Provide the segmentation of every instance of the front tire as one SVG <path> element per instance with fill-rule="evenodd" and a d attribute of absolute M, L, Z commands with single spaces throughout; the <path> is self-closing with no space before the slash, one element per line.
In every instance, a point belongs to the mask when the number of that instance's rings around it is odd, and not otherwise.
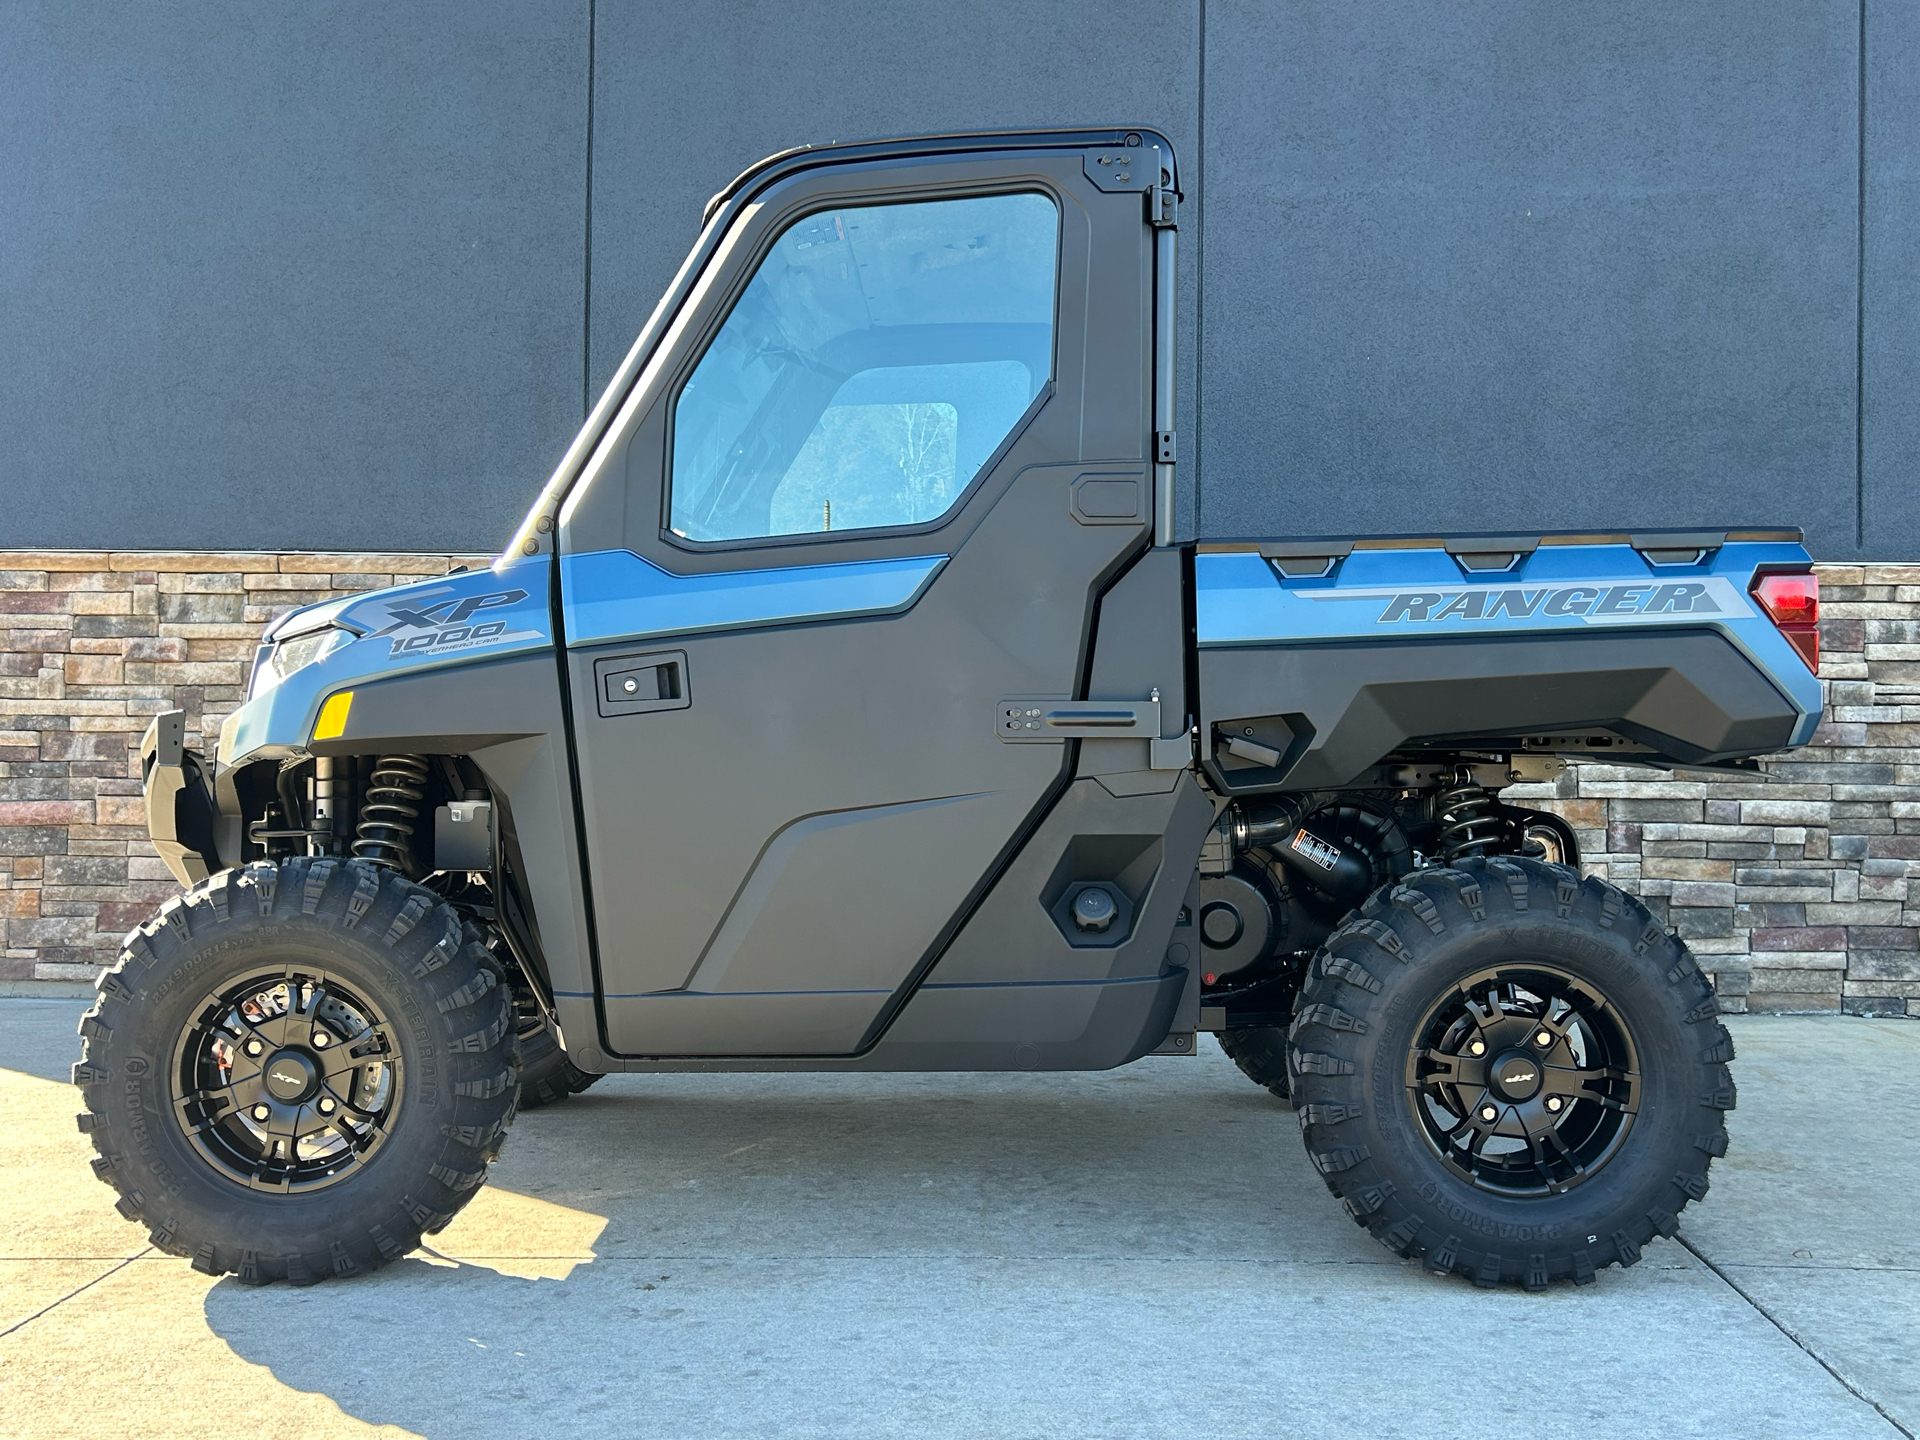
<path fill-rule="evenodd" d="M 1395 1252 L 1485 1285 L 1516 1283 L 1536 1290 L 1559 1278 L 1586 1284 L 1605 1265 L 1634 1263 L 1652 1237 L 1674 1235 L 1684 1206 L 1706 1195 L 1710 1161 L 1727 1150 L 1724 1112 L 1734 1105 L 1731 1039 L 1717 1020 L 1712 988 L 1683 944 L 1630 895 L 1568 869 L 1523 857 L 1493 857 L 1417 873 L 1378 892 L 1323 945 L 1301 990 L 1289 1036 L 1289 1069 L 1309 1157 L 1353 1218 Z"/>
<path fill-rule="evenodd" d="M 222 872 L 165 904 L 154 919 L 132 931 L 82 1023 L 83 1057 L 73 1070 L 87 1109 L 77 1118 L 98 1151 L 93 1170 L 120 1193 L 120 1214 L 149 1227 L 152 1244 L 210 1274 L 234 1273 L 249 1284 L 284 1279 L 297 1284 L 371 1270 L 400 1257 L 447 1224 L 476 1192 L 512 1118 L 517 1083 L 512 1008 L 494 961 L 437 894 L 367 862 L 302 857 Z"/>

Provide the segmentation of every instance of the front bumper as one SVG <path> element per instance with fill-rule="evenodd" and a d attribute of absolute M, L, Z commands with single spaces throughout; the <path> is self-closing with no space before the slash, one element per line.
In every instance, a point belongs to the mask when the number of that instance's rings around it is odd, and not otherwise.
<path fill-rule="evenodd" d="M 185 711 L 175 710 L 158 713 L 144 734 L 139 749 L 151 844 L 179 883 L 190 887 L 223 868 L 215 843 L 216 807 L 205 762 L 197 752 L 185 748 Z"/>

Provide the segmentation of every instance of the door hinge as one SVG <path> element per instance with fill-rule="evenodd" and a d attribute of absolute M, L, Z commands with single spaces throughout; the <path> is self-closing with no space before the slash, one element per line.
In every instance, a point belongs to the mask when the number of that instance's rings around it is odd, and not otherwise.
<path fill-rule="evenodd" d="M 1178 193 L 1172 187 L 1161 147 L 1142 143 L 1136 133 L 1125 138 L 1133 143 L 1087 150 L 1084 154 L 1083 167 L 1087 175 L 1099 189 L 1113 193 L 1140 193 L 1146 195 L 1147 223 L 1156 228 L 1177 228 Z"/>
<path fill-rule="evenodd" d="M 1150 225 L 1156 228 L 1177 228 L 1178 193 L 1169 186 L 1156 181 L 1148 196 Z"/>
<path fill-rule="evenodd" d="M 1176 463 L 1176 432 L 1172 430 L 1160 430 L 1155 432 L 1155 463 L 1170 465 Z"/>

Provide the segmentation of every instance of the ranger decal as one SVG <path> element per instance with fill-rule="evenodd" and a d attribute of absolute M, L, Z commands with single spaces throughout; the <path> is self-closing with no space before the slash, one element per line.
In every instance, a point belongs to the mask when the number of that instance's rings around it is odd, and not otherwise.
<path fill-rule="evenodd" d="M 1466 621 L 1500 618 L 1650 616 L 1723 614 L 1723 608 L 1711 592 L 1710 580 L 1659 584 L 1589 584 L 1452 591 L 1408 591 L 1391 594 L 1375 623 L 1443 621 L 1457 618 Z M 1314 599 L 1379 598 L 1379 591 L 1369 595 L 1336 593 Z"/>

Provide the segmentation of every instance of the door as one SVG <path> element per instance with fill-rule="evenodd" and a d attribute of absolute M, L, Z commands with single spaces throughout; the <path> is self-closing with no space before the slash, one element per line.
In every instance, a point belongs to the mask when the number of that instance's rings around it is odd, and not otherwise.
<path fill-rule="evenodd" d="M 1022 743 L 1006 734 L 1002 701 L 1080 698 L 1093 607 L 1104 585 L 1150 541 L 1154 254 L 1139 147 L 1105 141 L 911 153 L 866 149 L 841 164 L 830 150 L 771 167 L 721 215 L 725 231 L 560 514 L 561 585 L 603 1023 L 609 1050 L 627 1056 L 844 1055 L 869 1045 L 1064 784 L 1072 746 Z"/>

